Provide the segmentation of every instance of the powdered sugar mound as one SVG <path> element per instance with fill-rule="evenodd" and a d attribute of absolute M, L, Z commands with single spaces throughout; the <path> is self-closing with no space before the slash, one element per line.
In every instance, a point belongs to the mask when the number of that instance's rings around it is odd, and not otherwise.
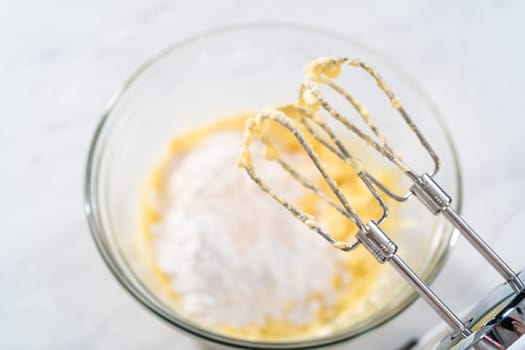
<path fill-rule="evenodd" d="M 155 252 L 159 268 L 169 276 L 172 286 L 180 297 L 182 312 L 211 325 L 231 325 L 239 327 L 265 323 L 268 318 L 289 320 L 297 324 L 304 324 L 314 319 L 318 306 L 307 298 L 314 292 L 322 292 L 328 304 L 336 297 L 330 292 L 332 280 L 335 273 L 345 274 L 339 252 L 293 217 L 283 208 L 262 192 L 236 164 L 242 137 L 238 132 L 224 131 L 214 134 L 186 154 L 175 156 L 171 164 L 161 199 L 161 220 L 155 225 L 154 234 Z M 277 165 L 260 160 L 257 164 L 258 169 L 273 187 L 287 198 L 296 201 L 303 193 Z"/>

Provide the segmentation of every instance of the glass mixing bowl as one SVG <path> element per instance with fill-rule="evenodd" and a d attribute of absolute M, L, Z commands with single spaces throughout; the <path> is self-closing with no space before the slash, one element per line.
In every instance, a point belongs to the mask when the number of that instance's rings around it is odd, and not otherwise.
<path fill-rule="evenodd" d="M 322 30 L 296 25 L 267 23 L 237 26 L 215 30 L 188 39 L 165 50 L 139 68 L 109 102 L 109 106 L 96 130 L 89 153 L 85 183 L 86 211 L 91 231 L 100 252 L 112 272 L 125 289 L 151 311 L 169 323 L 206 340 L 225 345 L 250 348 L 300 348 L 321 346 L 352 338 L 367 332 L 400 313 L 416 298 L 414 291 L 389 268 L 384 269 L 384 277 L 363 307 L 334 324 L 330 332 L 301 340 L 273 342 L 244 340 L 222 335 L 193 322 L 177 312 L 158 290 L 149 270 L 139 263 L 132 242 L 140 230 L 140 193 L 146 180 L 165 153 L 168 142 L 173 134 L 211 121 L 218 117 L 232 115 L 245 111 L 254 111 L 266 105 L 296 100 L 298 85 L 302 78 L 302 66 L 317 57 L 336 54 L 360 58 L 376 67 L 403 102 L 441 157 L 442 169 L 438 175 L 438 181 L 455 199 L 456 210 L 460 204 L 460 176 L 455 152 L 447 132 L 434 106 L 417 85 L 384 58 L 355 41 L 343 36 Z M 431 216 L 415 199 L 401 206 L 401 212 L 410 216 L 410 222 L 393 235 L 400 247 L 399 253 L 425 281 L 430 282 L 440 270 L 455 237 L 454 230 L 440 217 Z M 409 145 L 405 151 L 417 161 L 423 154 L 415 152 L 418 148 Z M 402 128 L 387 128 L 390 136 L 400 135 Z"/>

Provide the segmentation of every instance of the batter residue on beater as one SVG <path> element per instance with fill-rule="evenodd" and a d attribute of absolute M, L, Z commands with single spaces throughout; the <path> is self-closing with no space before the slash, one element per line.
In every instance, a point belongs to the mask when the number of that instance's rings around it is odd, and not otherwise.
<path fill-rule="evenodd" d="M 143 199 L 142 233 L 139 242 L 145 248 L 148 267 L 154 274 L 158 288 L 156 292 L 165 295 L 179 313 L 206 327 L 228 335 L 255 340 L 286 340 L 310 337 L 327 331 L 331 324 L 362 303 L 382 268 L 366 251 L 360 248 L 352 254 L 346 254 L 333 248 L 278 206 L 256 186 L 236 165 L 244 125 L 250 114 L 222 119 L 215 123 L 175 136 L 165 157 L 152 174 L 145 187 Z M 284 175 L 281 169 L 270 162 L 258 162 L 258 168 L 281 194 L 294 201 L 305 211 L 315 213 L 338 239 L 344 240 L 355 231 L 351 223 Z M 360 183 L 355 175 L 339 169 L 334 158 L 330 168 L 335 170 L 338 184 L 345 189 L 353 191 L 356 210 L 365 215 L 377 209 L 374 203 L 364 190 L 360 191 Z M 285 133 L 276 135 L 285 147 L 286 156 L 307 173 L 309 164 L 292 138 Z M 384 182 L 395 182 L 396 178 L 387 173 L 381 175 Z M 273 150 L 267 149 L 266 156 L 271 158 Z"/>

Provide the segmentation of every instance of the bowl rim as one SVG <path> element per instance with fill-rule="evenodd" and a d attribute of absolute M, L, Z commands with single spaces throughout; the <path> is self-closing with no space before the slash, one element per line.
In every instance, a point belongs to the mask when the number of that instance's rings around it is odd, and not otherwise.
<path fill-rule="evenodd" d="M 158 61 L 180 48 L 200 39 L 233 31 L 260 28 L 276 28 L 296 30 L 329 36 L 349 43 L 371 53 L 387 63 L 392 68 L 410 85 L 418 90 L 421 96 L 429 106 L 442 130 L 451 151 L 457 189 L 454 204 L 457 213 L 461 212 L 463 201 L 463 181 L 456 147 L 448 129 L 441 116 L 436 106 L 416 81 L 382 53 L 365 45 L 352 37 L 326 28 L 298 22 L 276 21 L 257 21 L 255 22 L 242 22 L 208 29 L 186 37 L 165 48 L 154 55 L 133 71 L 122 85 L 116 90 L 108 101 L 101 118 L 96 127 L 90 144 L 85 168 L 84 187 L 84 210 L 92 236 L 98 251 L 111 272 L 122 287 L 146 308 L 165 321 L 199 338 L 226 346 L 249 349 L 308 349 L 331 345 L 358 337 L 375 329 L 398 315 L 409 307 L 418 297 L 416 292 L 412 291 L 405 301 L 396 307 L 395 311 L 364 330 L 349 334 L 340 332 L 332 336 L 296 341 L 274 341 L 264 342 L 236 338 L 216 333 L 168 313 L 155 305 L 137 289 L 136 285 L 126 275 L 126 271 L 122 270 L 114 255 L 108 249 L 109 245 L 100 224 L 101 219 L 96 192 L 93 187 L 97 185 L 98 172 L 96 168 L 102 133 L 119 101 L 138 78 Z M 442 269 L 458 237 L 457 229 L 452 229 L 452 233 L 442 253 L 437 259 L 429 274 L 423 278 L 426 283 L 431 283 Z M 140 285 L 147 290 L 138 277 L 134 276 Z"/>

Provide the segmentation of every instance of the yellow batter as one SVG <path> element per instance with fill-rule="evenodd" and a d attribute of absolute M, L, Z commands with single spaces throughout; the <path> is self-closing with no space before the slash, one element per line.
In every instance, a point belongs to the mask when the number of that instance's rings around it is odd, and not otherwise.
<path fill-rule="evenodd" d="M 383 268 L 364 248 L 360 247 L 345 256 L 345 263 L 351 276 L 351 283 L 346 283 L 340 275 L 332 276 L 332 288 L 337 297 L 336 302 L 331 305 L 322 304 L 314 321 L 305 325 L 297 325 L 283 319 L 269 319 L 261 324 L 253 324 L 248 327 L 240 328 L 225 324 L 214 330 L 227 335 L 252 340 L 288 340 L 308 337 L 318 334 L 320 330 L 325 329 L 357 305 L 366 297 Z M 243 131 L 246 121 L 253 114 L 245 114 L 222 119 L 210 124 L 176 136 L 172 140 L 166 156 L 152 172 L 144 188 L 142 204 L 142 234 L 140 241 L 148 258 L 148 264 L 165 296 L 177 304 L 177 290 L 173 289 L 167 275 L 160 270 L 156 262 L 152 234 L 149 228 L 160 219 L 160 214 L 150 199 L 151 194 L 162 194 L 166 168 L 170 158 L 190 151 L 209 136 L 222 131 Z M 323 148 L 317 147 L 318 154 L 328 166 L 331 174 L 345 193 L 351 193 L 352 206 L 364 219 L 377 216 L 379 208 L 370 194 L 355 174 L 348 171 L 347 165 L 327 151 L 323 153 Z M 355 225 L 331 207 L 323 204 L 317 196 L 306 191 L 298 206 L 307 213 L 315 215 L 335 238 L 342 241 L 351 240 L 356 231 Z M 272 138 L 284 146 L 286 152 L 292 153 L 300 152 L 300 146 L 290 134 L 276 130 Z M 393 173 L 386 172 L 375 176 L 385 184 L 395 188 L 399 178 Z M 392 231 L 395 221 L 390 220 L 382 227 L 387 231 Z M 314 294 L 310 299 L 322 302 L 322 297 Z M 318 185 L 325 190 L 322 179 L 318 178 Z M 396 206 L 393 202 L 388 206 Z M 283 310 L 284 316 L 288 310 Z"/>

